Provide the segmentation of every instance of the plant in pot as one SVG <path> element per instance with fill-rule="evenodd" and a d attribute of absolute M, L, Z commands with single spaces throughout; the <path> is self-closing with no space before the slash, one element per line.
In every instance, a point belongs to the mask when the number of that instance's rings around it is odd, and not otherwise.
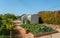
<path fill-rule="evenodd" d="M 24 32 L 24 34 L 28 34 L 29 32 L 29 30 L 25 29 Z"/>

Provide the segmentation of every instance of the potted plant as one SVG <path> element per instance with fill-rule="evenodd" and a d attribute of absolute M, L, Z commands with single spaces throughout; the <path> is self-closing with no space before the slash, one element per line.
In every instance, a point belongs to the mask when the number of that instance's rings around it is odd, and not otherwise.
<path fill-rule="evenodd" d="M 24 32 L 26 34 L 30 33 L 29 32 L 29 30 L 25 29 Z"/>

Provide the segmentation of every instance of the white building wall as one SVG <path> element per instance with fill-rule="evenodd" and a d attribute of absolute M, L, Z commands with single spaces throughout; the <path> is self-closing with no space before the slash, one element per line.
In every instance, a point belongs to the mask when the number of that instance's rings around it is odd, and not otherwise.
<path fill-rule="evenodd" d="M 31 22 L 31 15 L 27 15 L 27 19 Z"/>
<path fill-rule="evenodd" d="M 26 15 L 22 16 L 21 20 L 23 24 L 23 20 L 25 19 L 26 16 L 27 18 L 30 22 L 30 24 L 38 24 L 39 22 L 39 18 L 37 14 L 29 15 L 31 14 L 28 15 L 24 16 Z"/>
<path fill-rule="evenodd" d="M 39 18 L 37 14 L 33 14 L 35 15 L 31 15 L 31 24 L 38 24 L 39 22 Z"/>

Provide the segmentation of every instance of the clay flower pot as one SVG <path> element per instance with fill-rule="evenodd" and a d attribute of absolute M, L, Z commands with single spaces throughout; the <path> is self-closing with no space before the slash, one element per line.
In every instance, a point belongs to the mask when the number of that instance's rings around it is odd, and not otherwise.
<path fill-rule="evenodd" d="M 30 33 L 29 32 L 29 31 L 25 29 L 24 32 L 26 34 Z"/>

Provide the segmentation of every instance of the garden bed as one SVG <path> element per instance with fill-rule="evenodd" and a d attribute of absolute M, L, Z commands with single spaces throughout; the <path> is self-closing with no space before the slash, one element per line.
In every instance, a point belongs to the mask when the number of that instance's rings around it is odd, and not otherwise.
<path fill-rule="evenodd" d="M 46 35 L 55 34 L 53 33 L 58 33 L 58 31 L 52 31 L 50 32 L 43 32 L 45 33 L 41 32 L 33 35 L 35 36 L 33 37 L 38 37 Z"/>
<path fill-rule="evenodd" d="M 24 24 L 22 25 L 21 26 L 33 34 L 35 35 L 33 36 L 41 36 L 50 34 L 59 32 L 54 30 L 56 29 L 52 29 L 51 27 L 48 27 L 42 24 Z"/>

